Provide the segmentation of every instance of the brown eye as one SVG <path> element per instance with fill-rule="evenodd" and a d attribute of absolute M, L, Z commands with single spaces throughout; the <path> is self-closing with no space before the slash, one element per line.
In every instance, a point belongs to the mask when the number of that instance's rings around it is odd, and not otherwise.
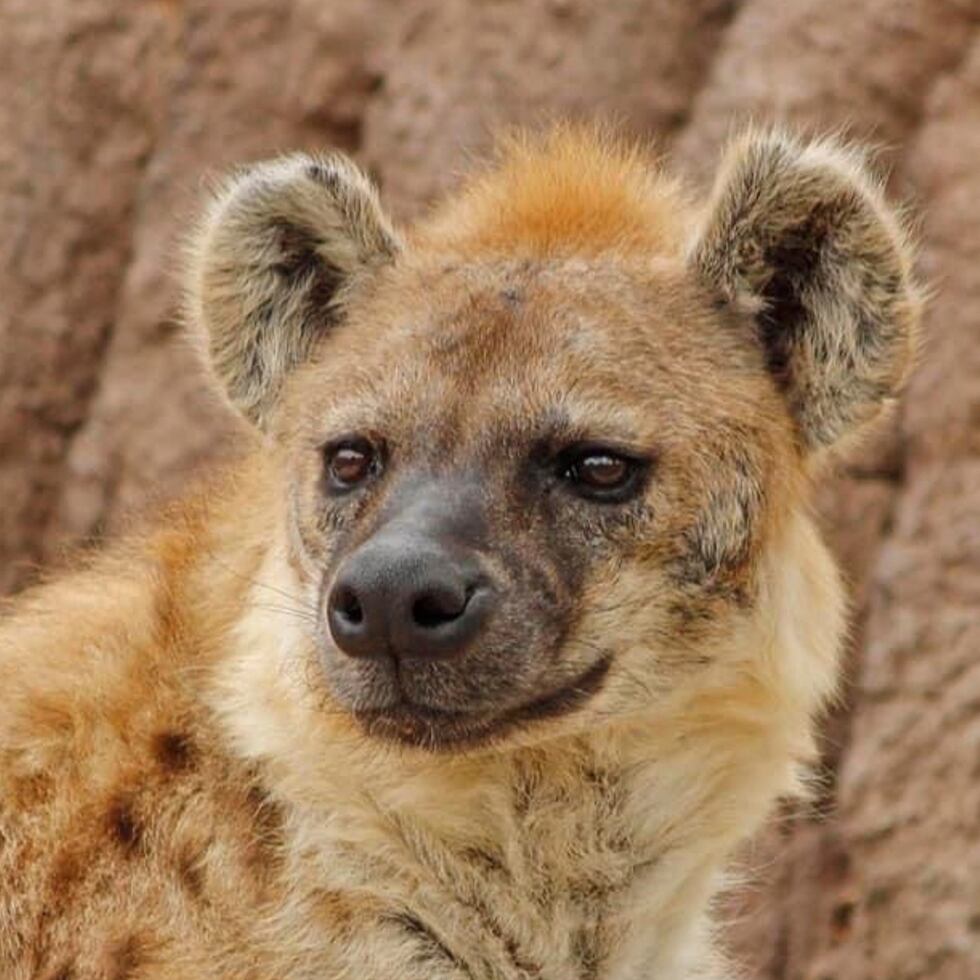
<path fill-rule="evenodd" d="M 378 468 L 377 455 L 372 445 L 364 439 L 348 440 L 329 446 L 325 449 L 326 471 L 332 488 L 338 490 L 352 489 L 377 472 Z"/>
<path fill-rule="evenodd" d="M 608 489 L 619 486 L 629 473 L 629 464 L 624 458 L 606 455 L 591 455 L 583 458 L 575 466 L 577 481 L 599 489 Z"/>
<path fill-rule="evenodd" d="M 629 498 L 639 487 L 645 466 L 643 461 L 603 447 L 581 447 L 566 454 L 562 464 L 562 475 L 565 480 L 578 495 L 595 501 L 621 502 Z"/>

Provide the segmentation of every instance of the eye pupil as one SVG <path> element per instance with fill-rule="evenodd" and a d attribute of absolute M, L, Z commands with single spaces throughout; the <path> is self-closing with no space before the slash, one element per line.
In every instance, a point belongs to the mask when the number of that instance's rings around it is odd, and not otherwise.
<path fill-rule="evenodd" d="M 362 445 L 340 445 L 328 451 L 327 458 L 328 472 L 333 482 L 340 487 L 350 487 L 361 482 L 372 473 L 374 465 L 374 451 L 368 444 Z"/>
<path fill-rule="evenodd" d="M 571 490 L 580 497 L 598 502 L 617 503 L 631 499 L 643 487 L 642 477 L 648 467 L 648 460 L 619 452 L 612 448 L 592 445 L 588 446 L 571 447 L 560 458 L 562 466 L 560 474 Z"/>
<path fill-rule="evenodd" d="M 578 479 L 586 483 L 599 488 L 609 488 L 617 486 L 623 482 L 629 471 L 629 467 L 626 460 L 601 453 L 584 457 L 576 466 Z"/>

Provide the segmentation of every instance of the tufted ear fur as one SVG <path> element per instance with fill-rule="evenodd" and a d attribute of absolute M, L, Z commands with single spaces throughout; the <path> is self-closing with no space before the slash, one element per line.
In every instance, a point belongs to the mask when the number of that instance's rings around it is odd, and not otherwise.
<path fill-rule="evenodd" d="M 901 385 L 911 364 L 921 297 L 911 276 L 911 249 L 896 213 L 888 206 L 878 182 L 870 176 L 860 155 L 829 140 L 803 142 L 779 133 L 751 131 L 732 143 L 723 157 L 705 219 L 690 254 L 697 271 L 733 305 L 751 316 L 767 362 L 789 405 L 804 450 L 813 451 L 830 446 L 876 416 Z"/>
<path fill-rule="evenodd" d="M 192 324 L 202 333 L 212 369 L 233 404 L 251 421 L 266 428 L 286 374 L 309 357 L 314 341 L 342 319 L 347 295 L 381 266 L 392 261 L 399 248 L 398 237 L 381 210 L 374 187 L 350 159 L 339 154 L 322 157 L 295 155 L 257 165 L 233 176 L 218 192 L 191 242 L 188 254 L 187 313 Z"/>

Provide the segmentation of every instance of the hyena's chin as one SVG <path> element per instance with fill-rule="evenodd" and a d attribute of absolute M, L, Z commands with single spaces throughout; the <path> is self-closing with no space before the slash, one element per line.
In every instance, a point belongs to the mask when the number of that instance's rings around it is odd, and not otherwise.
<path fill-rule="evenodd" d="M 612 662 L 611 656 L 605 655 L 573 677 L 516 705 L 496 710 L 491 707 L 464 709 L 445 708 L 414 700 L 396 685 L 385 699 L 375 703 L 353 707 L 350 712 L 367 734 L 381 740 L 438 752 L 447 752 L 493 747 L 518 736 L 533 737 L 538 728 L 545 735 L 547 723 L 571 715 L 589 703 L 602 688 Z"/>

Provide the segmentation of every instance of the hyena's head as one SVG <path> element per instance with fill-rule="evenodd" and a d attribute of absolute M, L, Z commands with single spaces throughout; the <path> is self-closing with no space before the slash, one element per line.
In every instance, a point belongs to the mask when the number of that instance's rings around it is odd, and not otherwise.
<path fill-rule="evenodd" d="M 190 303 L 208 343 L 212 369 L 235 405 L 268 436 L 269 450 L 284 461 L 292 568 L 315 611 L 315 644 L 332 698 L 378 736 L 434 747 L 458 747 L 585 726 L 647 710 L 714 669 L 726 644 L 773 594 L 759 574 L 801 502 L 815 460 L 876 416 L 900 386 L 909 364 L 917 306 L 902 229 L 857 155 L 828 142 L 801 142 L 780 134 L 751 132 L 728 148 L 709 201 L 697 207 L 638 153 L 588 133 L 561 130 L 537 142 L 517 141 L 422 226 L 400 234 L 387 219 L 369 182 L 347 158 L 294 156 L 246 170 L 219 194 L 194 245 Z M 792 580 L 806 603 L 805 574 Z"/>

